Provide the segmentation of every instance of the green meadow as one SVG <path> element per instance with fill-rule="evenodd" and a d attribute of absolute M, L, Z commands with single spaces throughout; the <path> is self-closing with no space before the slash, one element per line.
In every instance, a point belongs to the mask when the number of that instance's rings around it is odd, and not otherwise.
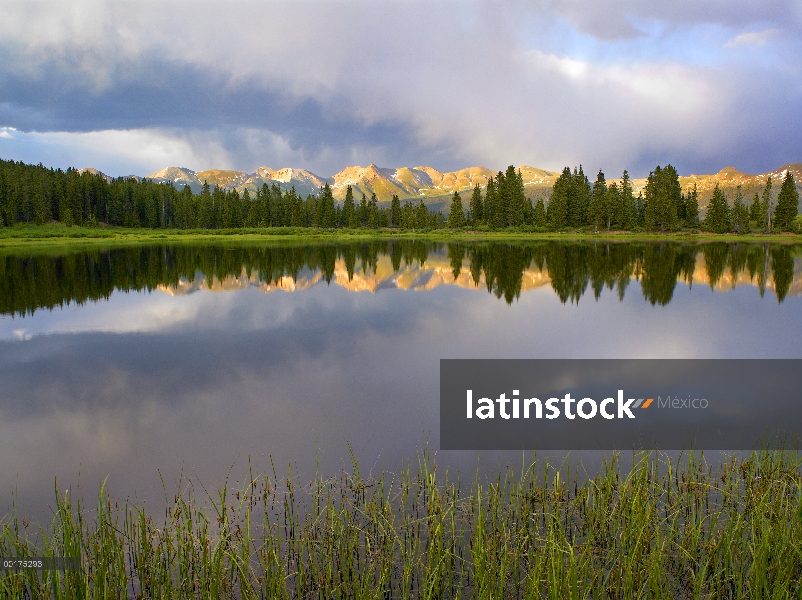
<path fill-rule="evenodd" d="M 67 226 L 60 223 L 41 224 L 21 224 L 0 228 L 0 247 L 48 245 L 70 245 L 142 242 L 174 242 L 257 241 L 292 240 L 308 241 L 319 240 L 342 241 L 384 238 L 402 239 L 407 238 L 442 240 L 595 240 L 640 241 L 698 241 L 797 242 L 802 240 L 802 235 L 789 233 L 758 234 L 716 234 L 687 231 L 662 233 L 648 232 L 635 233 L 626 231 L 616 232 L 569 231 L 553 232 L 522 228 L 515 230 L 492 231 L 466 228 L 458 230 L 442 229 L 345 228 L 331 229 L 298 227 L 211 229 L 148 229 L 144 228 Z"/>

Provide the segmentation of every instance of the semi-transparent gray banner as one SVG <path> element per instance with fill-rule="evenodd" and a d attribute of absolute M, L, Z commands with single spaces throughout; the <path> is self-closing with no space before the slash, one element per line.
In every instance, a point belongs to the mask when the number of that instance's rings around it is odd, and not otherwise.
<path fill-rule="evenodd" d="M 802 434 L 802 360 L 796 359 L 665 359 L 598 359 L 510 360 L 444 359 L 440 361 L 440 448 L 448 450 L 505 450 L 516 449 L 569 450 L 655 449 L 746 450 L 778 446 L 789 448 L 797 446 Z"/>

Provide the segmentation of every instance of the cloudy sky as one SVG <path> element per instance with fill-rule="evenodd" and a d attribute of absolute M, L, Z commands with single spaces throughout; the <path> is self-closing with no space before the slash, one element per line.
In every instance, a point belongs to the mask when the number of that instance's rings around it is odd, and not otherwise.
<path fill-rule="evenodd" d="M 729 164 L 754 174 L 802 159 L 802 0 L 606 0 L 445 2 L 437 0 L 190 2 L 3 2 L 0 6 L 0 158 L 64 167 L 94 166 L 109 174 L 145 174 L 167 166 L 253 170 L 261 165 L 302 167 L 327 177 L 349 165 L 430 165 L 443 171 L 479 164 L 495 169 L 522 164 L 554 169 L 582 163 L 590 173 L 601 167 L 611 176 L 626 168 L 641 177 L 657 164 L 673 163 L 682 174 L 714 172 Z"/>

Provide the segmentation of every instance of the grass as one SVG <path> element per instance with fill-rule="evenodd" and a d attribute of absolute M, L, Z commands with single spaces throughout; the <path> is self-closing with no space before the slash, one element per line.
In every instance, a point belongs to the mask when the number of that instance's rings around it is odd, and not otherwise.
<path fill-rule="evenodd" d="M 563 231 L 559 232 L 518 230 L 489 231 L 485 230 L 441 230 L 349 229 L 329 229 L 286 227 L 251 229 L 244 228 L 211 230 L 205 229 L 158 229 L 111 227 L 67 227 L 59 222 L 42 225 L 20 224 L 10 227 L 0 227 L 0 247 L 39 245 L 160 242 L 185 241 L 254 241 L 283 239 L 288 240 L 354 240 L 384 238 L 406 238 L 444 240 L 534 240 L 543 239 L 645 241 L 674 240 L 712 241 L 748 241 L 797 242 L 802 240 L 802 235 L 788 233 L 782 234 L 716 234 L 685 231 L 668 233 L 650 232 L 619 232 Z"/>
<path fill-rule="evenodd" d="M 633 453 L 631 468 L 619 453 L 606 460 L 594 476 L 565 465 L 534 464 L 520 472 L 509 469 L 490 482 L 477 477 L 469 483 L 451 479 L 426 452 L 420 455 L 415 470 L 408 466 L 399 473 L 362 477 L 357 465 L 329 480 L 315 479 L 302 487 L 297 479 L 260 476 L 232 495 L 225 487 L 199 500 L 191 489 L 172 498 L 163 516 L 150 515 L 137 506 L 114 501 L 101 489 L 93 519 L 78 499 L 59 495 L 53 524 L 34 533 L 11 517 L 0 524 L 0 556 L 80 555 L 81 571 L 0 572 L 0 595 L 5 598 L 489 598 L 799 598 L 802 590 L 802 460 L 796 452 L 766 451 L 728 459 L 714 467 L 697 454 L 687 453 L 674 460 L 658 454 Z"/>

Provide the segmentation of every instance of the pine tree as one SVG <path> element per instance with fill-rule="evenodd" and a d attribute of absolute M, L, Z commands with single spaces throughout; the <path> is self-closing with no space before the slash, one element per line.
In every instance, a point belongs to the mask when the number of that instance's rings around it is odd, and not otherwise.
<path fill-rule="evenodd" d="M 480 187 L 478 183 L 474 187 L 470 202 L 470 214 L 471 222 L 475 225 L 484 222 L 484 207 Z"/>
<path fill-rule="evenodd" d="M 343 226 L 351 228 L 357 227 L 358 223 L 357 222 L 352 186 L 348 185 L 346 189 L 346 193 L 344 201 L 342 214 Z"/>
<path fill-rule="evenodd" d="M 604 214 L 606 218 L 606 227 L 608 231 L 610 231 L 617 217 L 617 210 L 621 203 L 620 198 L 620 191 L 617 182 L 613 182 L 609 187 L 605 195 L 604 208 Z"/>
<path fill-rule="evenodd" d="M 742 196 L 741 187 L 739 184 L 736 191 L 736 197 L 731 212 L 731 222 L 732 230 L 737 234 L 749 232 L 749 215 L 748 210 L 743 201 Z"/>
<path fill-rule="evenodd" d="M 763 209 L 762 204 L 760 200 L 759 194 L 756 192 L 753 200 L 750 206 L 750 220 L 752 224 L 756 227 L 763 228 Z"/>
<path fill-rule="evenodd" d="M 367 208 L 367 223 L 366 223 L 369 228 L 374 228 L 378 227 L 378 202 L 376 194 L 373 192 L 370 201 Z"/>
<path fill-rule="evenodd" d="M 568 198 L 567 223 L 569 227 L 581 227 L 590 223 L 589 209 L 591 194 L 591 186 L 589 180 L 584 174 L 582 165 L 580 165 L 578 170 L 575 168 L 570 184 Z"/>
<path fill-rule="evenodd" d="M 328 183 L 325 183 L 317 203 L 318 226 L 325 228 L 334 228 L 336 223 L 335 218 L 336 216 L 334 200 L 332 191 Z"/>
<path fill-rule="evenodd" d="M 67 197 L 63 194 L 59 202 L 59 209 L 58 220 L 66 226 L 70 227 L 74 224 L 73 220 L 71 207 Z"/>
<path fill-rule="evenodd" d="M 500 171 L 496 176 L 496 194 L 494 210 L 492 216 L 492 224 L 494 229 L 498 229 L 505 228 L 508 224 L 508 213 L 510 201 L 510 190 L 505 177 L 504 173 Z"/>
<path fill-rule="evenodd" d="M 699 222 L 699 214 L 698 193 L 696 184 L 694 183 L 693 188 L 688 191 L 685 203 L 685 222 L 688 227 L 694 228 L 698 226 Z"/>
<path fill-rule="evenodd" d="M 418 206 L 415 211 L 415 219 L 416 227 L 420 229 L 430 227 L 430 222 L 429 213 L 428 209 L 422 199 L 421 199 Z"/>
<path fill-rule="evenodd" d="M 539 198 L 535 206 L 534 210 L 533 223 L 536 227 L 541 228 L 546 227 L 547 223 L 547 217 L 543 198 Z"/>
<path fill-rule="evenodd" d="M 390 221 L 390 227 L 399 227 L 401 224 L 401 210 L 400 201 L 398 195 L 393 194 L 391 202 Z"/>
<path fill-rule="evenodd" d="M 368 205 L 367 198 L 364 192 L 363 192 L 357 211 L 357 221 L 359 227 L 366 227 L 368 220 Z"/>
<path fill-rule="evenodd" d="M 202 228 L 209 228 L 212 226 L 214 219 L 214 207 L 208 182 L 204 181 L 203 187 L 199 199 L 199 217 L 197 227 Z"/>
<path fill-rule="evenodd" d="M 604 174 L 600 168 L 597 178 L 593 185 L 589 209 L 589 218 L 594 227 L 594 231 L 598 231 L 599 225 L 605 226 L 608 223 L 606 205 L 608 190 Z"/>
<path fill-rule="evenodd" d="M 799 204 L 799 194 L 792 173 L 788 170 L 784 179 L 778 196 L 774 219 L 775 227 L 783 231 L 791 231 L 794 220 L 798 214 Z"/>
<path fill-rule="evenodd" d="M 503 181 L 506 190 L 504 195 L 507 197 L 506 226 L 518 227 L 524 224 L 526 215 L 526 202 L 525 191 L 522 177 L 520 173 L 516 171 L 513 165 L 510 165 L 505 172 Z"/>
<path fill-rule="evenodd" d="M 570 168 L 566 166 L 563 170 L 560 176 L 553 185 L 547 209 L 547 219 L 550 226 L 556 229 L 564 229 L 568 224 L 568 208 L 573 180 Z"/>
<path fill-rule="evenodd" d="M 703 228 L 708 231 L 716 233 L 725 233 L 731 231 L 731 225 L 728 205 L 726 197 L 717 182 L 713 194 L 708 207 L 707 213 L 703 222 Z"/>
<path fill-rule="evenodd" d="M 646 201 L 644 197 L 642 192 L 639 192 L 638 197 L 635 199 L 637 227 L 646 227 L 646 214 L 647 210 L 646 205 Z"/>
<path fill-rule="evenodd" d="M 762 195 L 763 211 L 765 218 L 763 225 L 766 233 L 770 233 L 772 226 L 771 220 L 772 216 L 772 204 L 771 200 L 772 180 L 771 176 L 769 176 Z"/>
<path fill-rule="evenodd" d="M 659 228 L 660 231 L 674 231 L 677 227 L 677 209 L 681 196 L 681 188 L 676 170 L 669 164 L 664 169 L 658 165 L 648 178 L 645 191 L 645 199 L 646 205 L 645 222 L 646 228 L 651 230 Z"/>
<path fill-rule="evenodd" d="M 638 224 L 638 212 L 631 182 L 627 171 L 623 170 L 621 185 L 619 192 L 619 201 L 616 213 L 617 226 L 625 230 L 630 230 Z"/>
<path fill-rule="evenodd" d="M 448 218 L 448 227 L 452 229 L 462 228 L 465 224 L 465 217 L 460 196 L 456 190 L 453 195 Z"/>
<path fill-rule="evenodd" d="M 488 180 L 485 197 L 484 210 L 485 221 L 489 227 L 494 228 L 494 224 L 496 220 L 496 216 L 498 202 L 497 201 L 498 197 L 496 183 L 492 175 Z"/>

